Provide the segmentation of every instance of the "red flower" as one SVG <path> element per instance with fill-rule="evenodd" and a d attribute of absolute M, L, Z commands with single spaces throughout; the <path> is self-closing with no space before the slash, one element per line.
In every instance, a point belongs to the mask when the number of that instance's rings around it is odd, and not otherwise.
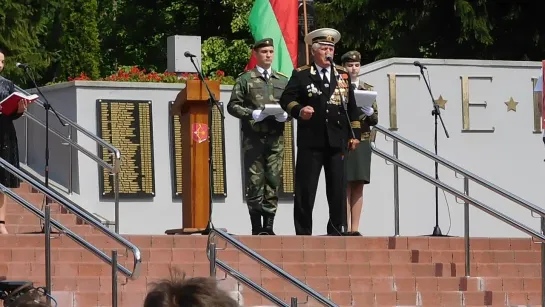
<path fill-rule="evenodd" d="M 160 73 L 153 71 L 148 72 L 144 69 L 141 69 L 136 66 L 121 66 L 117 71 L 109 76 L 104 77 L 96 80 L 129 82 L 155 82 L 178 83 L 183 83 L 189 80 L 199 80 L 200 78 L 198 74 L 194 73 L 183 73 L 179 74 L 174 72 L 168 72 Z M 220 70 L 217 70 L 206 77 L 205 80 L 216 80 L 221 82 L 224 78 L 229 80 L 230 77 L 226 77 L 224 71 Z M 68 81 L 83 80 L 91 80 L 91 78 L 87 76 L 82 72 L 78 77 L 69 77 Z"/>
<path fill-rule="evenodd" d="M 68 81 L 86 80 L 90 80 L 92 79 L 87 76 L 86 76 L 84 72 L 81 72 L 80 75 L 74 78 L 70 77 L 68 77 Z"/>

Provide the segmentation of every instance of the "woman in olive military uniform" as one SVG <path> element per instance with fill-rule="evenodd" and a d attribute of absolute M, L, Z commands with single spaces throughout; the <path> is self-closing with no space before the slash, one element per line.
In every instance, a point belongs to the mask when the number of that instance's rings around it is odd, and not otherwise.
<path fill-rule="evenodd" d="M 348 232 L 354 236 L 361 236 L 359 230 L 360 218 L 363 205 L 363 190 L 365 185 L 370 183 L 370 178 L 371 160 L 372 152 L 370 142 L 370 127 L 378 124 L 378 109 L 375 101 L 371 107 L 365 107 L 361 108 L 362 114 L 360 115 L 361 127 L 361 142 L 355 151 L 349 152 L 345 158 L 345 162 L 347 185 L 347 208 Z M 360 71 L 360 64 L 361 56 L 359 52 L 355 51 L 350 51 L 343 55 L 341 59 L 343 67 L 344 65 L 350 74 L 353 88 L 360 90 L 372 90 L 372 86 L 360 80 L 358 76 Z"/>

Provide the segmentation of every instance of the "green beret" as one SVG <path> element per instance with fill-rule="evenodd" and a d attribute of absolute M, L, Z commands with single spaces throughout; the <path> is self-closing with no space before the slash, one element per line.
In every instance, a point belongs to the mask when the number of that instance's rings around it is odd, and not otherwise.
<path fill-rule="evenodd" d="M 274 43 L 272 38 L 266 38 L 256 41 L 253 47 L 254 50 L 259 48 L 271 46 L 274 46 Z"/>
<path fill-rule="evenodd" d="M 357 51 L 350 51 L 341 56 L 341 61 L 343 64 L 347 62 L 360 62 L 361 60 L 361 54 Z"/>

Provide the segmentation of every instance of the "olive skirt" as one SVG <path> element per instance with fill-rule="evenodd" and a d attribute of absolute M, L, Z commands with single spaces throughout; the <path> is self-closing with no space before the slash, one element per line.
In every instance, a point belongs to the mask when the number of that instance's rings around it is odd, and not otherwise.
<path fill-rule="evenodd" d="M 348 182 L 355 181 L 362 181 L 366 184 L 370 183 L 370 177 L 371 159 L 372 151 L 369 139 L 364 141 L 361 141 L 354 151 L 349 151 L 345 157 L 345 170 L 346 178 Z"/>

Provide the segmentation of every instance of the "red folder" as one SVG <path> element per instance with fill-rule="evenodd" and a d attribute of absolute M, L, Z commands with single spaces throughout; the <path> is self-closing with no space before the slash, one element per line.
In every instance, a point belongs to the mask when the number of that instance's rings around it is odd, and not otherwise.
<path fill-rule="evenodd" d="M 35 100 L 39 98 L 39 96 L 34 94 L 32 95 L 25 95 L 19 92 L 15 92 L 11 94 L 6 98 L 0 102 L 1 110 L 0 108 L 0 113 L 6 115 L 10 115 L 17 111 L 18 107 L 18 103 L 21 99 L 25 99 L 29 101 L 31 103 L 35 101 Z"/>

